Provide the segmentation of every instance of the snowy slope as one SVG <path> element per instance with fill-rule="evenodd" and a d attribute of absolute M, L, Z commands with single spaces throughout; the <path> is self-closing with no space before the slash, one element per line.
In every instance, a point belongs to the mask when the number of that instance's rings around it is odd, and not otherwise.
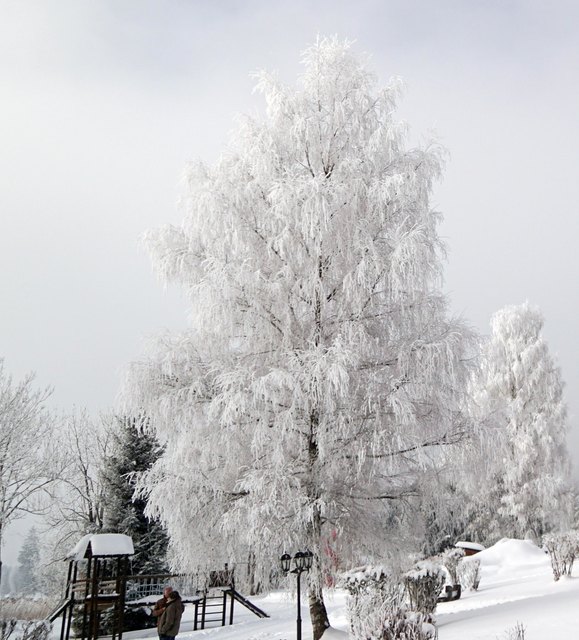
<path fill-rule="evenodd" d="M 494 640 L 518 622 L 522 623 L 526 630 L 526 640 L 570 640 L 579 637 L 579 580 L 575 577 L 554 582 L 548 556 L 529 541 L 505 539 L 476 556 L 481 560 L 482 576 L 479 592 L 466 592 L 459 601 L 439 604 L 437 612 L 439 640 Z"/>

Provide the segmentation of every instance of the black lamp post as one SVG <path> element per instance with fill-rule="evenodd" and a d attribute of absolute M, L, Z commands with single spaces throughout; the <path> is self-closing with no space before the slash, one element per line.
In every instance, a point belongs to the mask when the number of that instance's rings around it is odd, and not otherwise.
<path fill-rule="evenodd" d="M 305 571 L 311 570 L 313 559 L 313 553 L 310 551 L 298 551 L 293 558 L 287 553 L 283 554 L 280 559 L 281 569 L 286 573 L 295 573 L 297 578 L 297 640 L 301 640 L 302 623 L 301 614 L 301 574 Z M 293 569 L 292 566 L 292 559 L 293 561 Z"/>

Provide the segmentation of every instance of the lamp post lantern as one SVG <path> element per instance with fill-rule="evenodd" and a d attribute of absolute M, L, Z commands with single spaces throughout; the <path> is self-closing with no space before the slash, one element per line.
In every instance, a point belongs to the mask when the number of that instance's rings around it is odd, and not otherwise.
<path fill-rule="evenodd" d="M 289 572 L 289 571 L 291 567 L 291 556 L 286 553 L 281 556 L 280 561 L 282 569 L 285 573 Z"/>
<path fill-rule="evenodd" d="M 295 573 L 297 580 L 297 640 L 301 640 L 302 634 L 301 603 L 301 574 L 310 570 L 313 562 L 313 553 L 310 551 L 298 551 L 293 558 L 287 553 L 283 554 L 280 559 L 281 569 L 286 573 Z M 293 562 L 293 570 L 292 567 L 292 560 Z"/>

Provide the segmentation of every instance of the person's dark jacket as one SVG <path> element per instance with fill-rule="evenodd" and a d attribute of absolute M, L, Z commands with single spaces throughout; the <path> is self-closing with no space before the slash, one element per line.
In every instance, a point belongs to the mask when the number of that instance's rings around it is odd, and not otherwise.
<path fill-rule="evenodd" d="M 184 608 L 183 604 L 180 598 L 169 599 L 165 610 L 161 616 L 158 627 L 159 635 L 175 637 L 178 634 L 182 615 Z"/>
<path fill-rule="evenodd" d="M 153 608 L 151 613 L 157 620 L 157 629 L 160 625 L 161 617 L 166 607 L 168 602 L 167 598 L 163 597 L 157 601 Z"/>

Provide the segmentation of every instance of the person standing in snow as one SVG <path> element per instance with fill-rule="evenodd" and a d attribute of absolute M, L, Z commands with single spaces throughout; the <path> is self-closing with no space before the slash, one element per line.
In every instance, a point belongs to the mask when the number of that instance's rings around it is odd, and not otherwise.
<path fill-rule="evenodd" d="M 168 595 L 168 602 L 160 618 L 158 628 L 160 640 L 173 640 L 179 631 L 181 619 L 184 610 L 184 606 L 178 592 L 173 589 Z"/>
<path fill-rule="evenodd" d="M 168 599 L 170 594 L 173 590 L 171 586 L 166 586 L 163 591 L 163 597 L 156 602 L 150 614 L 157 619 L 157 628 L 160 636 L 159 626 L 161 617 L 166 608 L 168 603 Z"/>

